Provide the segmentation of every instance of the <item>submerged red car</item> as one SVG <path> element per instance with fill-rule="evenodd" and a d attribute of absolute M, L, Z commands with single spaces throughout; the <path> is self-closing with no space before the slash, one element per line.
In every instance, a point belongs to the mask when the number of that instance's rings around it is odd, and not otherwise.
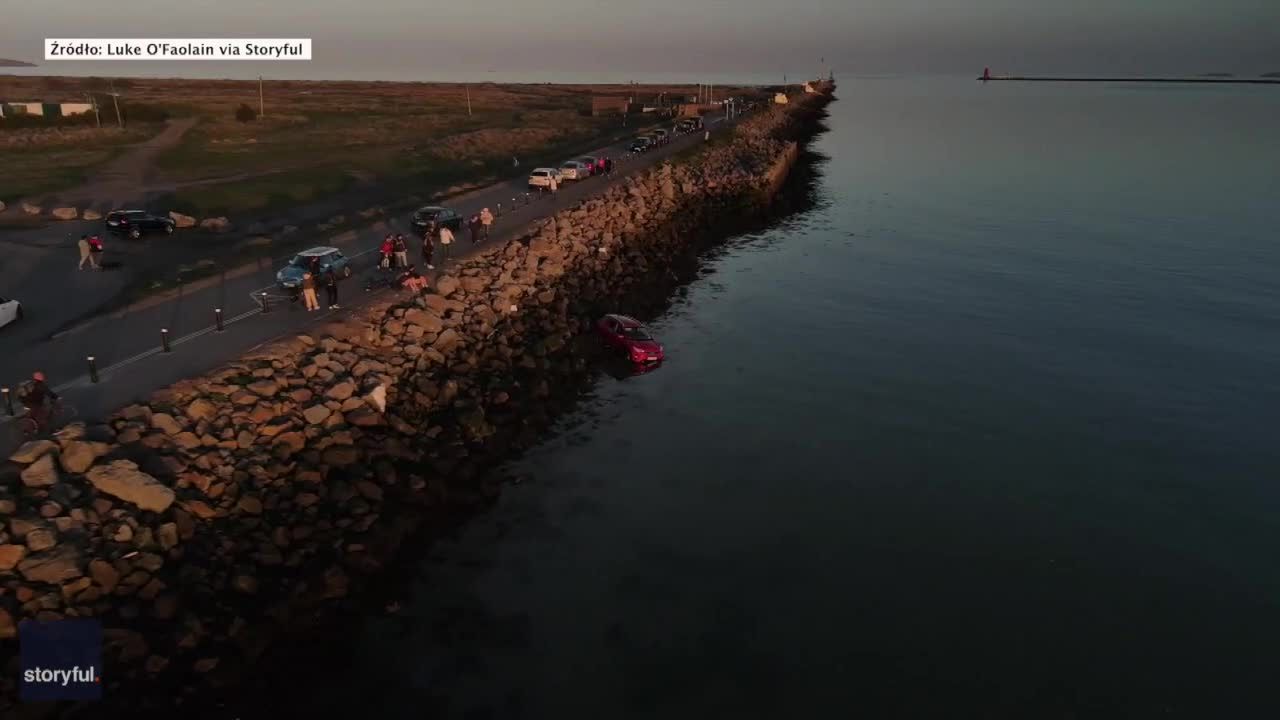
<path fill-rule="evenodd" d="M 598 321 L 596 328 L 605 344 L 617 350 L 636 363 L 648 363 L 661 362 L 664 358 L 664 348 L 647 330 L 640 322 L 630 317 L 622 315 L 611 314 L 605 316 Z"/>

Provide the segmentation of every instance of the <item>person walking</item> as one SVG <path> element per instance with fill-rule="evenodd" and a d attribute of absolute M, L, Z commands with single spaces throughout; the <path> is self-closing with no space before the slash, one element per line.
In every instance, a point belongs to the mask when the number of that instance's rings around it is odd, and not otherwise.
<path fill-rule="evenodd" d="M 454 236 L 451 230 L 446 226 L 441 226 L 440 231 L 440 243 L 443 247 L 444 257 L 446 261 L 450 258 L 450 247 L 454 241 Z"/>
<path fill-rule="evenodd" d="M 316 279 L 309 271 L 303 274 L 302 288 L 302 292 L 306 309 L 308 312 L 318 310 L 319 308 L 316 292 Z"/>
<path fill-rule="evenodd" d="M 94 269 L 103 270 L 103 259 L 104 247 L 101 238 L 96 235 L 92 235 L 87 240 L 89 247 L 91 256 L 90 261 Z"/>
<path fill-rule="evenodd" d="M 494 221 L 495 217 L 488 207 L 482 209 L 480 216 L 482 227 L 483 239 L 487 241 L 490 236 L 490 228 Z"/>
<path fill-rule="evenodd" d="M 394 254 L 396 266 L 401 268 L 408 267 L 408 248 L 403 234 L 397 234 L 394 243 Z"/>
<path fill-rule="evenodd" d="M 97 263 L 92 254 L 87 235 L 82 235 L 78 243 L 80 258 L 78 269 L 82 271 L 87 261 L 92 269 L 98 269 Z"/>
<path fill-rule="evenodd" d="M 333 268 L 329 267 L 324 274 L 323 279 L 327 295 L 328 308 L 331 310 L 339 309 L 338 300 L 338 280 L 337 275 Z"/>

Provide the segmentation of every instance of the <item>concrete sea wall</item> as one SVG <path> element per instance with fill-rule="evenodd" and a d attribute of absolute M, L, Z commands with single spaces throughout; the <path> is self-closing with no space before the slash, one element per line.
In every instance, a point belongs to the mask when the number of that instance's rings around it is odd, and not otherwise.
<path fill-rule="evenodd" d="M 698 232 L 728 215 L 762 207 L 783 182 L 831 96 L 821 92 L 743 120 L 731 134 L 562 211 L 529 235 L 469 260 L 423 293 L 367 307 L 355 317 L 257 350 L 212 373 L 176 384 L 114 415 L 103 426 L 69 426 L 54 439 L 25 445 L 10 459 L 0 491 L 0 634 L 5 660 L 0 714 L 16 699 L 16 622 L 98 617 L 106 629 L 106 695 L 158 710 L 204 689 L 236 682 L 280 628 L 306 624 L 383 566 L 402 539 L 433 509 L 482 502 L 497 492 L 483 471 L 538 439 L 549 395 L 583 362 L 569 347 L 598 314 L 666 268 Z"/>

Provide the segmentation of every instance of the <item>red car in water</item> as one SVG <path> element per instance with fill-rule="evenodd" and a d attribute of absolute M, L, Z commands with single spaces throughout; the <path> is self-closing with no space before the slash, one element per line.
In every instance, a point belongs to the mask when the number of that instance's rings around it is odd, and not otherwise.
<path fill-rule="evenodd" d="M 661 362 L 664 358 L 664 348 L 647 330 L 639 321 L 624 315 L 611 314 L 603 317 L 596 323 L 596 329 L 605 344 L 623 354 L 631 361 L 637 363 L 652 363 Z"/>

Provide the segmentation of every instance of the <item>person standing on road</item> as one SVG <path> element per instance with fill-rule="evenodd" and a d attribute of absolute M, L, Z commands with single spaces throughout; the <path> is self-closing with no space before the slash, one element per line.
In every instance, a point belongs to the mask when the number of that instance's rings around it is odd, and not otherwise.
<path fill-rule="evenodd" d="M 397 234 L 394 243 L 394 251 L 395 263 L 397 267 L 403 268 L 408 266 L 408 248 L 403 234 Z"/>
<path fill-rule="evenodd" d="M 328 307 L 331 310 L 339 309 L 338 300 L 338 280 L 337 275 L 332 267 L 329 267 L 324 274 L 323 279 L 327 295 Z"/>
<path fill-rule="evenodd" d="M 87 235 L 82 235 L 78 243 L 80 258 L 78 269 L 82 271 L 87 261 L 90 265 L 91 269 L 99 269 L 92 254 Z"/>
<path fill-rule="evenodd" d="M 480 239 L 481 227 L 481 222 L 479 214 L 474 214 L 469 218 L 468 227 L 470 237 L 470 241 L 473 246 L 478 244 Z"/>
<path fill-rule="evenodd" d="M 549 183 L 547 186 L 553 200 L 558 189 L 558 184 L 556 178 L 553 176 L 549 178 Z"/>
<path fill-rule="evenodd" d="M 434 251 L 433 230 L 429 230 L 423 235 L 422 242 L 422 255 L 424 265 L 429 269 L 434 269 L 433 260 Z"/>
<path fill-rule="evenodd" d="M 704 131 L 704 142 L 709 141 L 710 134 L 709 129 L 705 130 Z"/>
<path fill-rule="evenodd" d="M 612 157 L 606 156 L 604 160 L 604 171 L 606 175 L 612 175 L 613 171 L 613 162 Z"/>
<path fill-rule="evenodd" d="M 450 247 L 454 241 L 454 236 L 451 230 L 446 226 L 441 226 L 440 231 L 440 242 L 443 247 L 445 260 L 448 260 L 450 256 Z"/>
<path fill-rule="evenodd" d="M 305 306 L 308 312 L 318 310 L 319 308 L 316 292 L 316 279 L 309 271 L 303 274 L 302 289 Z"/>
<path fill-rule="evenodd" d="M 384 239 L 379 248 L 380 254 L 380 258 L 379 267 L 385 270 L 390 269 L 392 262 L 392 258 L 394 251 L 394 240 L 392 234 L 387 234 Z"/>
<path fill-rule="evenodd" d="M 482 225 L 483 239 L 487 241 L 490 235 L 490 228 L 495 219 L 494 215 L 490 212 L 489 208 L 486 207 L 481 210 L 480 218 Z"/>

